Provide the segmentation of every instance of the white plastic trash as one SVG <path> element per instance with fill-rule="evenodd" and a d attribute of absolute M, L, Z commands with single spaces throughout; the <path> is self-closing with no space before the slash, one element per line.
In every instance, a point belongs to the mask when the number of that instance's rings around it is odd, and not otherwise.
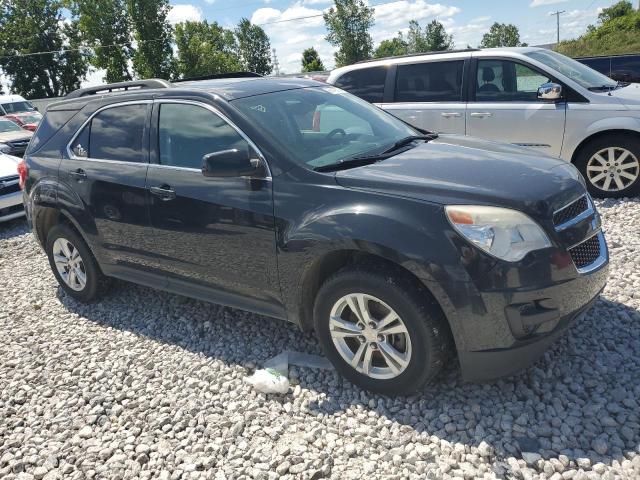
<path fill-rule="evenodd" d="M 284 394 L 288 392 L 289 386 L 289 382 L 288 378 L 272 368 L 256 370 L 252 376 L 244 378 L 244 381 L 254 386 L 255 389 L 263 393 L 277 393 Z"/>

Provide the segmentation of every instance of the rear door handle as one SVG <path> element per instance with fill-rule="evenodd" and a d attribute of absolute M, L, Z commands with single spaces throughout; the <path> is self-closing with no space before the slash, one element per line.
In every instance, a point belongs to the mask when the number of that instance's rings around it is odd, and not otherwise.
<path fill-rule="evenodd" d="M 441 116 L 446 118 L 461 117 L 461 114 L 457 112 L 443 112 L 442 111 Z"/>
<path fill-rule="evenodd" d="M 74 177 L 77 181 L 81 181 L 87 178 L 87 174 L 86 173 L 83 169 L 79 168 L 78 169 L 69 171 L 69 176 Z"/>
<path fill-rule="evenodd" d="M 176 198 L 176 194 L 174 190 L 173 191 L 169 185 L 163 185 L 159 187 L 150 187 L 149 189 L 150 193 L 158 197 L 164 201 L 168 201 Z"/>
<path fill-rule="evenodd" d="M 488 112 L 474 112 L 469 115 L 472 117 L 477 118 L 481 118 L 492 117 L 493 115 L 492 113 Z"/>

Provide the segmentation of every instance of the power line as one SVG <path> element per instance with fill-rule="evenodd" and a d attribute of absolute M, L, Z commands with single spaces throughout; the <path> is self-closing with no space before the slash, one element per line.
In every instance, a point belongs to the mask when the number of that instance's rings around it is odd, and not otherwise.
<path fill-rule="evenodd" d="M 558 11 L 550 13 L 550 15 L 555 15 L 557 19 L 557 43 L 560 43 L 560 26 L 559 19 L 561 14 L 566 13 L 566 11 Z"/>

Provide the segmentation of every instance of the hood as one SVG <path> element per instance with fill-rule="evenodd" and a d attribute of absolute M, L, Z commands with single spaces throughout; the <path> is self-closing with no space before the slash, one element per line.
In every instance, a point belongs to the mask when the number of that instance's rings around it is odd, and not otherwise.
<path fill-rule="evenodd" d="M 18 175 L 17 168 L 18 163 L 22 160 L 20 158 L 0 153 L 0 178 Z"/>
<path fill-rule="evenodd" d="M 608 93 L 602 93 L 599 95 L 606 96 L 610 96 L 614 98 L 624 105 L 628 106 L 634 109 L 640 109 L 640 84 L 636 83 L 632 83 L 625 87 L 619 88 Z"/>
<path fill-rule="evenodd" d="M 344 187 L 362 189 L 418 199 L 441 204 L 479 204 L 509 207 L 523 211 L 535 216 L 546 216 L 586 192 L 580 173 L 571 165 L 561 160 L 536 154 L 524 148 L 457 135 L 443 135 L 436 139 L 374 164 L 337 172 L 336 181 Z"/>
<path fill-rule="evenodd" d="M 23 129 L 19 131 L 0 132 L 0 142 L 7 142 L 19 140 L 30 140 L 33 134 L 33 132 Z"/>

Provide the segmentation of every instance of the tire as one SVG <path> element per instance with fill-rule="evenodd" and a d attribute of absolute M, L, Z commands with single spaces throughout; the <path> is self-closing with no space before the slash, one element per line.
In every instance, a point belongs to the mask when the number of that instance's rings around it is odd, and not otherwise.
<path fill-rule="evenodd" d="M 411 281 L 400 275 L 387 275 L 369 270 L 348 268 L 341 270 L 324 282 L 317 295 L 314 310 L 314 328 L 325 354 L 341 374 L 355 384 L 367 390 L 388 395 L 406 394 L 419 390 L 440 371 L 452 351 L 450 332 L 440 308 L 430 298 L 429 293 L 419 288 Z M 393 312 L 399 317 L 399 322 L 393 322 L 377 330 L 368 326 L 356 336 L 357 316 L 350 305 L 350 295 L 361 295 L 376 325 L 383 326 L 381 320 Z M 360 355 L 357 368 L 352 367 L 349 361 L 349 352 Z M 391 358 L 402 358 L 404 365 L 389 360 L 390 345 L 398 355 Z M 386 331 L 401 331 L 404 326 L 406 333 L 377 336 Z M 368 373 L 364 371 L 367 358 L 372 359 L 368 364 Z M 340 326 L 329 318 L 340 318 Z M 335 338 L 347 332 L 348 336 Z"/>
<path fill-rule="evenodd" d="M 588 191 L 592 196 L 601 198 L 610 197 L 615 198 L 635 196 L 640 194 L 640 137 L 636 138 L 629 135 L 617 134 L 612 134 L 594 139 L 585 145 L 580 151 L 575 161 L 576 167 L 580 170 L 586 181 Z M 617 160 L 621 160 L 620 165 Z"/>
<path fill-rule="evenodd" d="M 62 288 L 68 295 L 83 303 L 88 303 L 98 299 L 107 292 L 111 280 L 102 273 L 93 255 L 85 242 L 75 230 L 64 224 L 59 224 L 52 227 L 47 235 L 46 250 L 50 265 L 55 277 Z M 74 268 L 70 266 L 69 261 L 65 264 L 62 260 L 71 256 Z M 83 283 L 80 273 L 85 274 Z M 63 279 L 64 271 L 68 272 Z"/>

